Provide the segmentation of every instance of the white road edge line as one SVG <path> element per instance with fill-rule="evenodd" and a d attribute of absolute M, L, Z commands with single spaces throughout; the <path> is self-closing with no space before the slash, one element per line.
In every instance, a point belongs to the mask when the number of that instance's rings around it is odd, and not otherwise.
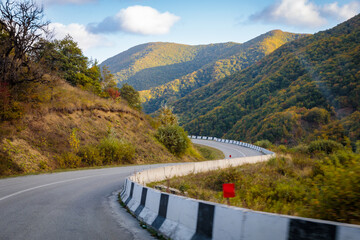
<path fill-rule="evenodd" d="M 55 182 L 42 185 L 26 189 L 10 194 L 1 198 L 0 197 L 0 201 L 4 200 L 11 197 L 30 191 L 49 186 L 57 184 L 69 182 L 79 180 L 85 179 L 93 177 L 108 175 L 113 175 L 118 174 L 120 173 L 114 173 L 112 174 L 104 174 L 89 176 L 82 177 L 71 179 Z"/>

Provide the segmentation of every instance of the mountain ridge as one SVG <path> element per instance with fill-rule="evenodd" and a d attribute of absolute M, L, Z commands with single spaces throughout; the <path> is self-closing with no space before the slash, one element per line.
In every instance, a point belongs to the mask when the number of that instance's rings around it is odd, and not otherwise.
<path fill-rule="evenodd" d="M 347 136 L 348 130 L 343 128 L 342 122 L 347 120 L 343 117 L 354 118 L 359 110 L 360 72 L 359 50 L 360 46 L 360 15 L 351 19 L 331 29 L 285 44 L 258 62 L 243 71 L 212 83 L 197 90 L 173 104 L 175 112 L 180 115 L 183 125 L 190 134 L 208 135 L 220 137 L 227 137 L 239 140 L 250 141 L 265 139 L 279 143 L 293 142 L 322 135 L 346 143 L 346 138 L 357 139 L 359 135 Z M 306 117 L 313 108 L 324 109 L 332 118 L 327 124 L 306 121 Z M 344 116 L 340 115 L 347 109 L 348 114 Z M 316 114 L 321 115 L 320 109 Z"/>
<path fill-rule="evenodd" d="M 164 101 L 170 104 L 180 98 L 188 94 L 194 90 L 211 82 L 218 80 L 234 73 L 248 67 L 286 42 L 306 36 L 306 34 L 296 34 L 280 31 L 282 30 L 274 30 L 263 34 L 242 44 L 236 51 L 225 53 L 217 60 L 205 65 L 198 70 L 160 86 L 149 89 L 140 92 L 144 102 L 144 108 L 146 112 L 150 113 L 157 110 Z"/>
<path fill-rule="evenodd" d="M 160 107 L 163 102 L 172 102 L 182 97 L 201 86 L 213 81 L 229 75 L 234 72 L 244 69 L 286 42 L 302 37 L 307 36 L 304 34 L 296 34 L 280 31 L 282 30 L 274 30 L 263 34 L 242 44 L 233 42 L 198 45 L 187 45 L 183 44 L 155 42 L 138 45 L 124 52 L 118 54 L 104 61 L 101 65 L 106 65 L 114 75 L 120 85 L 127 83 L 131 85 L 140 92 L 143 102 L 145 112 L 150 113 L 155 111 Z"/>

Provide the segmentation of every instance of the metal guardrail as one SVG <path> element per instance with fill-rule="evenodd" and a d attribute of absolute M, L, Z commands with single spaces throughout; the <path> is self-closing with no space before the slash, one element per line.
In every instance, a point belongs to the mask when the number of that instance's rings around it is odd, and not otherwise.
<path fill-rule="evenodd" d="M 245 147 L 261 152 L 266 155 L 271 155 L 275 154 L 275 153 L 267 149 L 254 145 L 240 141 L 225 139 L 213 137 L 201 136 L 189 135 L 191 136 L 187 136 L 191 139 L 208 140 L 210 140 L 225 143 L 232 144 L 240 146 Z"/>

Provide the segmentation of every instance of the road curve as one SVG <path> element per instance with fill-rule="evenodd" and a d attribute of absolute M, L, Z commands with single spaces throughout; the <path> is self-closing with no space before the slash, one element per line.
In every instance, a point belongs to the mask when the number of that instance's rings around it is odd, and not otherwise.
<path fill-rule="evenodd" d="M 192 139 L 192 143 L 200 144 L 216 148 L 222 151 L 227 159 L 230 158 L 230 154 L 232 158 L 236 158 L 250 156 L 254 156 L 263 155 L 261 152 L 248 148 L 232 144 L 219 142 L 213 141 L 196 139 Z"/>
<path fill-rule="evenodd" d="M 156 165 L 150 165 L 96 169 L 19 177 L 0 180 L 0 239 L 35 239 L 39 240 L 46 239 L 152 239 L 149 233 L 141 228 L 137 220 L 120 207 L 117 201 L 117 194 L 123 185 L 125 178 L 135 172 L 169 164 L 160 164 Z M 255 151 L 238 146 L 202 140 L 194 140 L 194 142 L 215 147 L 223 151 L 226 156 L 239 157 L 244 155 L 262 154 Z"/>

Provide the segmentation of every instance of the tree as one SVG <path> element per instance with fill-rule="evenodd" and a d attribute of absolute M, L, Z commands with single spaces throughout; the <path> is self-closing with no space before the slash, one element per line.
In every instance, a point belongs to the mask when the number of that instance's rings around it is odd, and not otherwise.
<path fill-rule="evenodd" d="M 73 86 L 78 86 L 99 95 L 102 91 L 100 82 L 101 78 L 101 71 L 99 66 L 96 61 L 92 62 L 86 57 L 84 56 L 82 51 L 70 35 L 68 35 L 63 39 L 44 43 L 45 48 L 37 54 L 37 61 L 40 62 L 49 69 L 63 78 Z"/>
<path fill-rule="evenodd" d="M 102 83 L 101 81 L 102 88 L 104 91 L 109 88 L 115 88 L 117 84 L 116 83 L 114 76 L 106 65 L 104 65 L 101 72 L 102 74 Z"/>
<path fill-rule="evenodd" d="M 141 106 L 140 96 L 138 92 L 130 85 L 126 83 L 120 88 L 120 96 L 125 99 L 128 103 L 130 107 L 135 108 L 133 109 L 141 110 L 142 107 Z"/>
<path fill-rule="evenodd" d="M 49 22 L 43 20 L 44 15 L 43 8 L 38 6 L 33 0 L 13 1 L 8 0 L 0 3 L 0 56 L 0 69 L 1 81 L 14 85 L 23 82 L 28 82 L 41 79 L 35 74 L 29 74 L 31 69 L 31 61 L 34 54 L 38 49 L 42 47 L 41 40 L 45 34 L 45 36 L 49 34 L 48 27 Z"/>
<path fill-rule="evenodd" d="M 107 88 L 106 91 L 110 98 L 111 98 L 115 101 L 120 95 L 120 93 L 117 88 Z"/>
<path fill-rule="evenodd" d="M 161 107 L 160 111 L 159 109 L 158 121 L 162 126 L 171 125 L 176 125 L 178 124 L 178 120 L 177 116 L 173 113 L 173 108 L 168 106 L 165 104 L 164 103 Z"/>

